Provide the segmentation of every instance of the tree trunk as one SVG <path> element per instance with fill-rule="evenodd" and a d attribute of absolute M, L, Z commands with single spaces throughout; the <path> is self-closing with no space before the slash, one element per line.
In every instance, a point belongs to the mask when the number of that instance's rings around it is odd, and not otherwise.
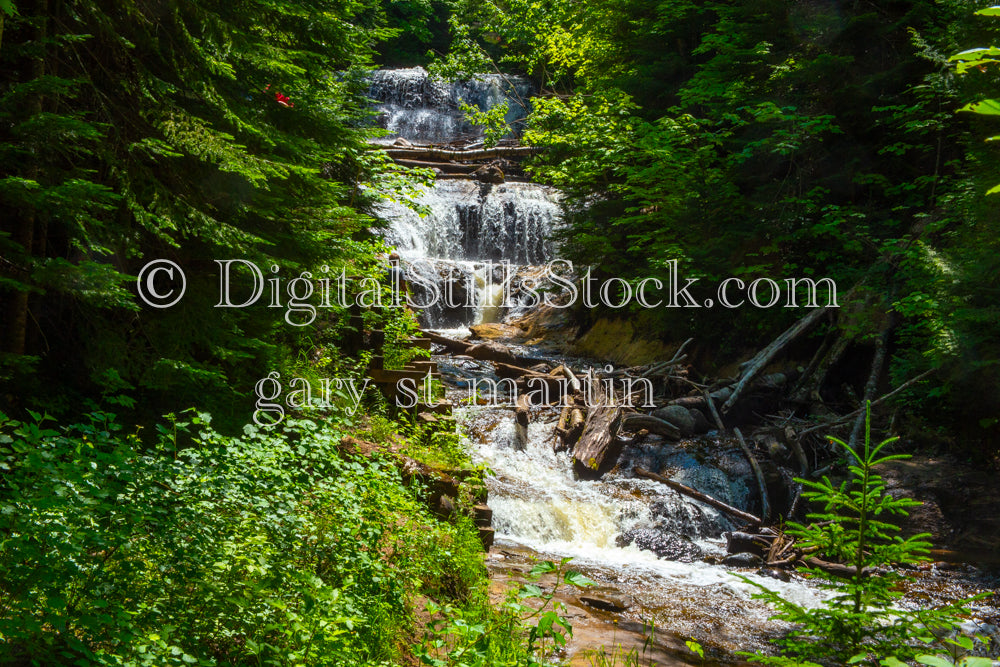
<path fill-rule="evenodd" d="M 667 421 L 651 415 L 639 414 L 631 414 L 624 417 L 622 421 L 622 428 L 631 431 L 636 431 L 644 429 L 651 433 L 664 436 L 673 440 L 679 440 L 681 436 L 679 429 L 675 426 Z"/>
<path fill-rule="evenodd" d="M 9 313 L 7 318 L 7 329 L 5 333 L 4 350 L 8 353 L 15 355 L 24 355 L 28 318 L 29 294 L 28 290 L 17 290 L 12 293 L 8 302 Z M 36 241 L 36 212 L 32 210 L 23 212 L 18 221 L 13 240 L 23 248 L 24 256 L 24 269 L 29 273 Z M 37 0 L 35 10 L 38 23 L 35 33 L 36 44 L 43 45 L 47 42 L 47 28 L 49 19 L 48 0 Z M 45 52 L 41 52 L 32 62 L 32 80 L 38 80 L 46 74 Z M 28 102 L 30 115 L 34 116 L 43 112 L 43 96 L 39 94 L 31 97 Z M 39 179 L 40 169 L 39 164 L 35 160 L 25 174 L 30 181 Z"/>
<path fill-rule="evenodd" d="M 743 391 L 762 370 L 791 342 L 803 333 L 809 330 L 819 322 L 821 318 L 827 314 L 828 308 L 816 308 L 805 317 L 801 319 L 784 332 L 769 345 L 758 353 L 748 364 L 739 381 L 734 388 L 732 394 L 722 406 L 721 410 L 724 414 L 729 411 L 739 399 Z"/>

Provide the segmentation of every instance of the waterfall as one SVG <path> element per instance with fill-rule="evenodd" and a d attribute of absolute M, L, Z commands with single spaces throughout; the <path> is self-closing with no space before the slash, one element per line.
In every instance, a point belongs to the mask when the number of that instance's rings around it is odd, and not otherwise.
<path fill-rule="evenodd" d="M 704 644 L 730 651 L 760 649 L 772 610 L 750 598 L 758 590 L 718 564 L 725 552 L 721 535 L 735 526 L 714 509 L 632 474 L 635 467 L 648 468 L 738 508 L 750 509 L 752 476 L 743 452 L 710 435 L 699 441 L 666 442 L 654 436 L 626 445 L 615 469 L 597 481 L 576 480 L 571 454 L 552 450 L 553 428 L 561 410 L 547 406 L 533 407 L 526 442 L 518 436 L 511 409 L 480 405 L 475 399 L 498 392 L 495 384 L 483 393 L 477 383 L 498 380 L 494 366 L 468 357 L 436 357 L 471 457 L 491 471 L 486 481 L 498 547 L 487 558 L 498 569 L 521 553 L 548 559 L 573 558 L 573 566 L 637 603 L 623 618 L 634 620 L 648 616 L 675 638 L 694 637 Z M 559 225 L 559 192 L 537 184 L 514 182 L 495 184 L 440 179 L 420 192 L 415 210 L 396 203 L 385 203 L 378 214 L 386 223 L 385 239 L 399 251 L 416 299 L 427 304 L 419 313 L 423 327 L 460 330 L 472 324 L 500 321 L 529 307 L 526 301 L 508 303 L 506 290 L 555 257 L 551 234 Z M 435 82 L 422 68 L 377 71 L 371 79 L 370 95 L 379 105 L 381 123 L 395 138 L 434 143 L 475 141 L 482 133 L 465 121 L 458 105 L 463 101 L 486 110 L 508 101 L 508 123 L 525 118 L 530 87 L 524 82 L 491 75 L 460 83 Z M 770 579 L 768 570 L 743 570 L 742 574 L 804 607 L 815 607 L 828 594 L 799 579 Z M 552 359 L 579 370 L 583 360 Z M 526 356 L 541 356 L 539 349 L 524 348 Z M 493 397 L 501 403 L 513 397 Z"/>
<path fill-rule="evenodd" d="M 529 183 L 480 184 L 472 181 L 455 180 L 438 182 L 433 188 L 424 190 L 417 202 L 430 210 L 425 217 L 400 204 L 393 203 L 383 206 L 382 214 L 391 224 L 385 236 L 387 241 L 397 247 L 402 256 L 412 259 L 430 258 L 487 262 L 509 261 L 514 264 L 541 264 L 552 258 L 551 234 L 558 220 L 559 210 L 557 194 L 551 188 Z"/>
<path fill-rule="evenodd" d="M 544 264 L 553 257 L 552 233 L 559 221 L 558 191 L 544 186 L 526 182 L 482 183 L 470 180 L 439 180 L 431 187 L 422 188 L 413 209 L 398 203 L 384 202 L 378 214 L 389 223 L 384 238 L 400 252 L 418 302 L 428 305 L 420 313 L 421 324 L 434 328 L 452 328 L 499 320 L 504 315 L 502 290 L 497 287 L 502 278 L 491 282 L 484 273 L 493 270 L 492 263 L 507 262 L 514 266 Z M 480 130 L 466 122 L 459 107 L 461 101 L 486 111 L 506 101 L 508 105 L 507 122 L 515 127 L 526 116 L 531 87 L 525 80 L 484 74 L 472 80 L 452 83 L 437 81 L 420 67 L 374 72 L 368 95 L 377 102 L 382 125 L 396 136 L 415 143 L 438 143 L 481 138 Z M 450 303 L 434 294 L 444 295 L 447 289 L 454 298 Z"/>
<path fill-rule="evenodd" d="M 472 80 L 450 83 L 435 80 L 422 67 L 380 70 L 372 75 L 368 96 L 378 102 L 379 120 L 382 127 L 392 132 L 392 137 L 382 140 L 390 144 L 397 136 L 416 143 L 441 143 L 482 137 L 481 130 L 465 120 L 460 108 L 461 102 L 476 107 L 481 111 L 487 111 L 507 101 L 508 107 L 506 122 L 516 131 L 528 112 L 528 100 L 532 92 L 530 83 L 518 77 L 505 77 L 495 74 L 481 74 Z"/>

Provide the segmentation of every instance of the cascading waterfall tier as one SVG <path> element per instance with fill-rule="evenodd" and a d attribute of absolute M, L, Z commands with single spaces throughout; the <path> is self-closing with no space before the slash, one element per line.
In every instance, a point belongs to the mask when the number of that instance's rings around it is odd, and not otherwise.
<path fill-rule="evenodd" d="M 386 240 L 397 247 L 402 255 L 408 259 L 431 258 L 480 262 L 509 262 L 513 264 L 543 264 L 553 256 L 551 234 L 558 221 L 559 210 L 557 193 L 553 189 L 529 183 L 482 184 L 471 181 L 440 181 L 419 197 L 416 202 L 430 211 L 424 217 L 399 203 L 384 206 L 382 214 L 392 224 L 386 234 Z"/>
<path fill-rule="evenodd" d="M 522 121 L 527 116 L 532 85 L 519 77 L 505 77 L 495 74 L 482 74 L 471 80 L 449 83 L 434 79 L 421 67 L 375 71 L 371 79 L 368 96 L 377 102 L 381 126 L 394 134 L 382 142 L 390 143 L 399 136 L 415 143 L 441 143 L 482 137 L 482 130 L 466 121 L 459 106 L 463 103 L 476 107 L 481 111 L 487 111 L 507 102 L 508 106 L 506 120 L 516 134 Z"/>

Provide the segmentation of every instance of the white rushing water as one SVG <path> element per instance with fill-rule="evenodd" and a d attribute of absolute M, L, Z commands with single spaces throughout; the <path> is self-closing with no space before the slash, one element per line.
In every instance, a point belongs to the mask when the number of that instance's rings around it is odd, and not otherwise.
<path fill-rule="evenodd" d="M 433 258 L 499 262 L 505 260 L 515 264 L 542 264 L 553 256 L 551 234 L 558 222 L 560 212 L 557 192 L 551 188 L 535 184 L 514 182 L 492 185 L 465 180 L 438 181 L 432 189 L 424 188 L 423 193 L 416 201 L 430 212 L 424 216 L 400 204 L 388 203 L 382 210 L 382 216 L 391 222 L 385 239 L 398 248 L 402 256 L 411 259 Z"/>
<path fill-rule="evenodd" d="M 680 587 L 698 587 L 708 597 L 720 595 L 748 600 L 757 589 L 732 575 L 726 568 L 701 561 L 702 555 L 725 553 L 721 533 L 733 527 L 716 510 L 685 498 L 650 480 L 611 475 L 595 482 L 575 479 L 571 455 L 552 451 L 552 424 L 534 420 L 529 426 L 527 443 L 522 451 L 515 446 L 515 426 L 510 411 L 478 407 L 459 408 L 458 419 L 470 437 L 468 443 L 476 460 L 491 469 L 489 504 L 493 511 L 493 525 L 500 540 L 515 543 L 542 553 L 573 557 L 576 564 L 628 572 L 629 577 L 658 582 L 662 594 Z M 619 537 L 635 530 L 654 531 L 677 541 L 678 552 L 687 552 L 686 562 L 659 558 L 654 552 L 633 545 L 619 546 Z M 817 605 L 821 598 L 816 590 L 800 581 L 785 582 L 744 571 L 752 579 L 782 593 L 786 598 L 807 606 Z M 691 468 L 678 472 L 677 479 L 700 486 L 717 483 L 718 469 L 691 461 Z M 746 483 L 741 479 L 727 482 L 739 493 Z"/>
<path fill-rule="evenodd" d="M 684 449 L 661 446 L 625 450 L 623 470 L 596 481 L 575 480 L 571 455 L 552 451 L 554 414 L 533 416 L 524 448 L 515 447 L 515 426 L 510 409 L 468 406 L 455 411 L 473 457 L 494 472 L 489 479 L 489 501 L 499 545 L 518 545 L 545 557 L 573 557 L 574 564 L 636 598 L 660 626 L 704 640 L 709 632 L 717 645 L 748 649 L 770 614 L 766 607 L 749 599 L 756 589 L 723 567 L 704 562 L 704 557 L 724 553 L 723 531 L 732 528 L 726 518 L 710 508 L 629 473 L 631 463 L 660 471 L 730 504 L 746 506 L 749 496 L 746 463 L 740 456 L 718 456 L 707 464 Z M 559 192 L 531 183 L 486 184 L 467 180 L 440 180 L 417 198 L 426 215 L 397 204 L 386 204 L 380 214 L 389 224 L 385 239 L 398 249 L 417 297 L 427 297 L 429 284 L 452 296 L 451 304 L 441 299 L 420 314 L 422 325 L 465 337 L 469 325 L 500 320 L 506 315 L 501 284 L 510 269 L 501 263 L 540 266 L 555 256 L 551 236 L 559 224 Z M 480 136 L 462 118 L 457 104 L 461 99 L 485 110 L 502 102 L 527 97 L 528 87 L 490 76 L 474 82 L 446 84 L 430 80 L 422 69 L 381 71 L 374 76 L 370 95 L 379 102 L 385 128 L 412 142 L 444 142 Z M 818 592 L 801 581 L 782 582 L 746 571 L 747 575 L 800 604 L 812 606 L 820 602 Z M 448 381 L 459 388 L 491 372 L 489 365 L 441 358 L 438 362 Z M 522 118 L 526 104 L 512 105 L 509 119 Z M 451 398 L 457 403 L 469 393 L 453 387 Z"/>
<path fill-rule="evenodd" d="M 482 129 L 466 121 L 460 107 L 462 103 L 487 111 L 506 102 L 509 108 L 504 120 L 517 132 L 528 111 L 532 85 L 518 77 L 505 77 L 495 74 L 482 74 L 469 81 L 450 83 L 434 80 L 422 67 L 379 70 L 373 74 L 368 95 L 379 103 L 380 124 L 393 134 L 381 142 L 390 143 L 398 136 L 415 143 L 439 143 L 482 138 Z"/>
<path fill-rule="evenodd" d="M 423 189 L 411 208 L 395 202 L 385 202 L 378 214 L 389 223 L 385 238 L 401 255 L 421 303 L 436 302 L 421 311 L 421 323 L 431 327 L 451 327 L 497 321 L 503 314 L 502 293 L 488 274 L 495 269 L 488 263 L 507 262 L 514 266 L 543 264 L 553 257 L 552 233 L 559 222 L 558 192 L 551 188 L 526 182 L 482 183 L 471 180 L 437 180 L 433 187 Z M 467 140 L 481 137 L 480 129 L 466 122 L 458 104 L 464 102 L 485 111 L 506 102 L 509 108 L 506 120 L 515 128 L 527 113 L 530 85 L 520 79 L 487 74 L 466 82 L 447 83 L 434 80 L 421 68 L 381 70 L 374 74 L 368 95 L 378 103 L 383 125 L 394 134 L 387 141 L 400 137 L 414 143 Z M 441 294 L 450 284 L 454 299 L 447 303 L 443 298 L 433 299 L 428 293 L 426 283 L 437 285 Z"/>

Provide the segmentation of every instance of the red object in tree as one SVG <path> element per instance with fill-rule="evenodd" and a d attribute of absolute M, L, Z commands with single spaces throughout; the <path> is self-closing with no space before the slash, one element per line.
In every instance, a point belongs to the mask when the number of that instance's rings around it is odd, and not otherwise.
<path fill-rule="evenodd" d="M 287 107 L 294 107 L 294 103 L 291 102 L 289 97 L 279 92 L 275 92 L 275 99 L 280 105 Z"/>

